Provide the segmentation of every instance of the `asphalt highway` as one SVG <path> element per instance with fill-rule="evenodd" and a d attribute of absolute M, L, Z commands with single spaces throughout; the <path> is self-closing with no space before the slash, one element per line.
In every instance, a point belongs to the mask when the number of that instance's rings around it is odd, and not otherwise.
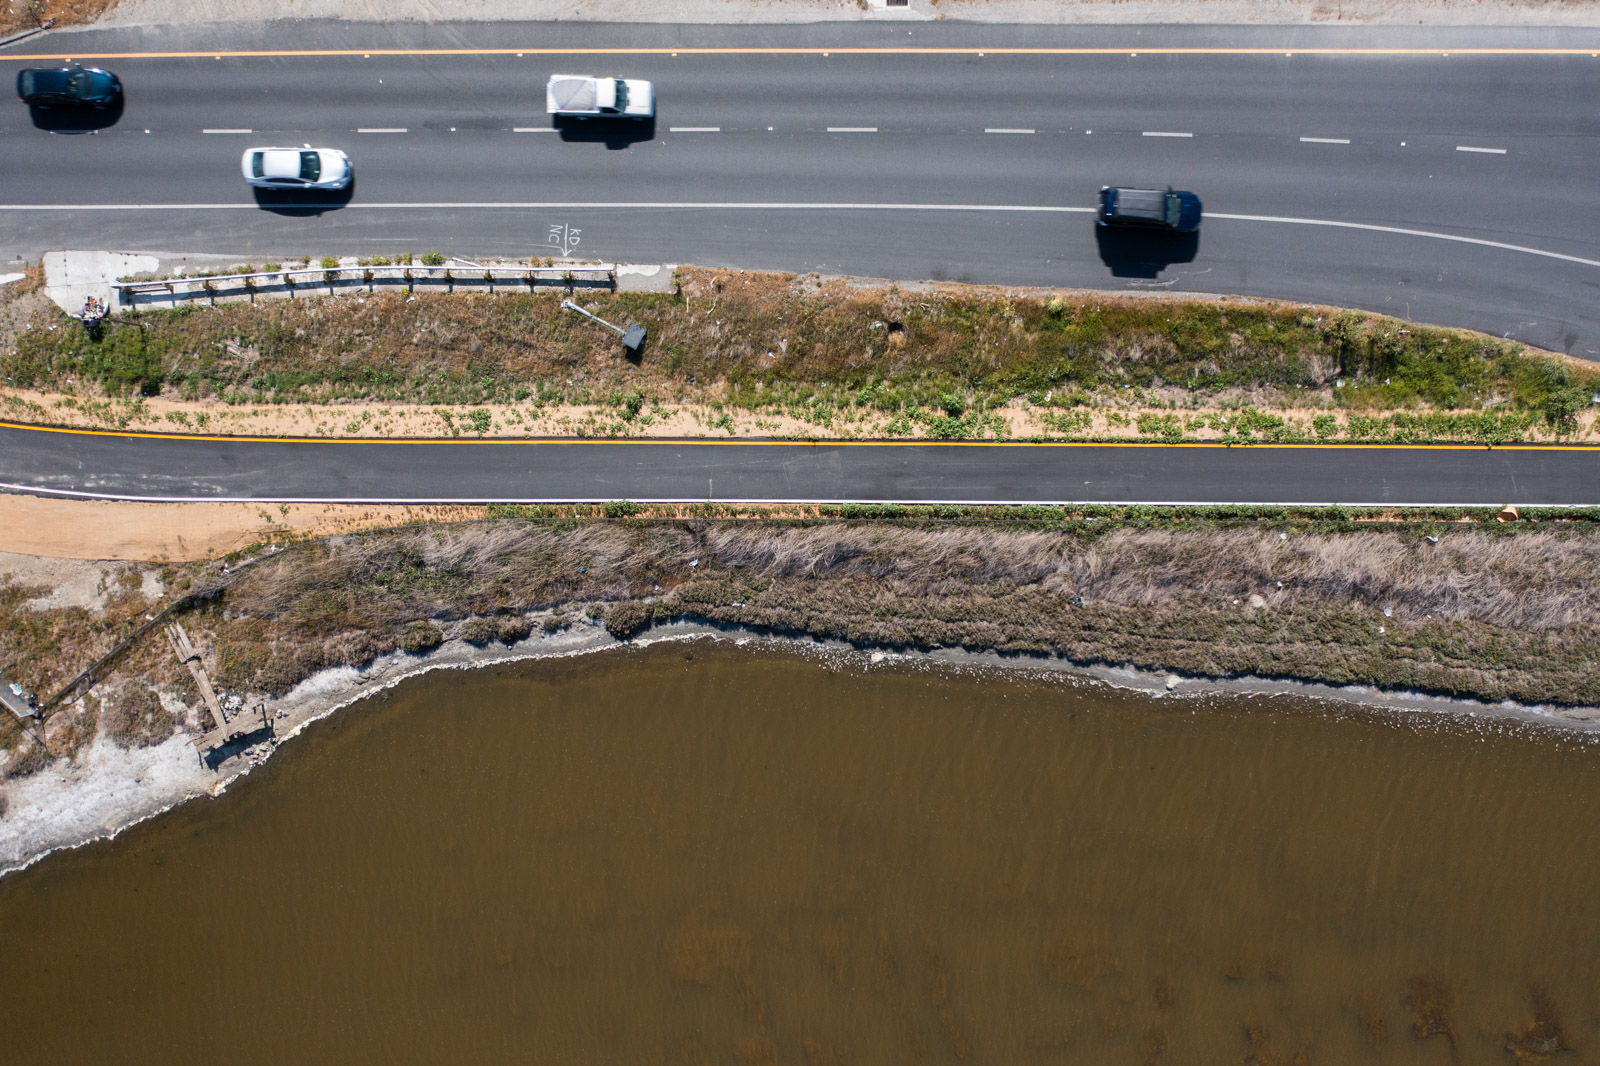
<path fill-rule="evenodd" d="M 0 257 L 68 247 L 214 252 L 260 257 L 440 250 L 448 253 L 573 256 L 1033 285 L 1230 293 L 1364 307 L 1424 322 L 1474 328 L 1589 358 L 1600 358 L 1600 227 L 1592 180 L 1600 160 L 1600 54 L 1597 31 L 1181 27 L 1017 27 L 897 22 L 745 27 L 506 24 L 367 26 L 308 22 L 248 27 L 46 33 L 0 52 L 0 76 L 67 55 L 114 70 L 126 84 L 127 106 L 106 128 L 74 135 L 70 123 L 13 105 L 0 111 Z M 356 162 L 357 186 L 349 197 L 258 203 L 238 176 L 238 156 L 247 145 L 311 143 L 345 148 Z M 620 71 L 656 82 L 660 115 L 653 125 L 553 130 L 541 102 L 550 72 Z M 1092 226 L 1094 191 L 1104 183 L 1172 185 L 1199 193 L 1208 215 L 1198 242 L 1109 239 Z"/>
<path fill-rule="evenodd" d="M 1600 504 L 1599 449 L 1315 446 L 1239 446 L 838 443 L 659 441 L 388 441 L 248 440 L 45 430 L 0 425 L 0 491 L 107 499 L 361 502 L 746 501 L 961 503 L 1026 502 L 1534 505 Z"/>

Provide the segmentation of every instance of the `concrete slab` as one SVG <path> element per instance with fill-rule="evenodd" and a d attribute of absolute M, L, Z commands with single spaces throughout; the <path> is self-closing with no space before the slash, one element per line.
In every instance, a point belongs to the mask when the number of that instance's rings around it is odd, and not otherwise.
<path fill-rule="evenodd" d="M 24 279 L 27 275 L 24 273 L 5 273 L 0 275 L 0 285 L 9 284 Z"/>
<path fill-rule="evenodd" d="M 159 261 L 156 256 L 98 251 L 64 251 L 46 253 L 43 260 L 46 277 L 45 293 L 68 314 L 77 314 L 90 297 L 103 301 L 114 313 L 118 306 L 111 283 L 120 277 L 142 273 L 153 273 L 158 270 Z"/>
<path fill-rule="evenodd" d="M 668 293 L 673 291 L 675 283 L 674 275 L 676 264 L 642 265 L 623 265 L 619 264 L 615 270 L 616 288 L 618 292 L 653 292 Z"/>

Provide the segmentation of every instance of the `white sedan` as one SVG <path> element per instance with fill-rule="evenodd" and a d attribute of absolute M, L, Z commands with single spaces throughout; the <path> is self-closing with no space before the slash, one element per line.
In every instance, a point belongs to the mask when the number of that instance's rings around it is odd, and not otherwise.
<path fill-rule="evenodd" d="M 302 147 L 286 148 L 265 147 L 248 149 L 243 155 L 241 165 L 243 177 L 252 186 L 277 189 L 343 189 L 349 185 L 353 177 L 353 168 L 347 155 L 339 149 Z"/>

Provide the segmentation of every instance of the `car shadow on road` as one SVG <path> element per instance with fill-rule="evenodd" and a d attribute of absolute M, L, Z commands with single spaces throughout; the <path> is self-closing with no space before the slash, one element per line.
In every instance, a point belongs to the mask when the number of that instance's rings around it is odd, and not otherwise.
<path fill-rule="evenodd" d="M 564 142 L 604 143 L 608 150 L 626 149 L 630 144 L 652 140 L 655 135 L 656 122 L 654 117 L 643 120 L 598 118 L 582 119 L 569 116 L 553 116 L 553 125 Z"/>
<path fill-rule="evenodd" d="M 292 217 L 313 217 L 348 206 L 353 197 L 356 183 L 353 178 L 350 185 L 341 190 L 299 190 L 252 188 L 258 208 L 272 213 Z"/>
<path fill-rule="evenodd" d="M 1095 235 L 1100 257 L 1115 277 L 1153 279 L 1172 264 L 1192 262 L 1196 258 L 1200 232 L 1178 233 L 1132 228 L 1121 228 L 1095 225 Z"/>
<path fill-rule="evenodd" d="M 70 134 L 91 133 L 114 126 L 121 119 L 124 108 L 123 100 L 119 97 L 116 102 L 106 108 L 49 106 L 29 106 L 30 118 L 35 128 L 54 133 Z"/>

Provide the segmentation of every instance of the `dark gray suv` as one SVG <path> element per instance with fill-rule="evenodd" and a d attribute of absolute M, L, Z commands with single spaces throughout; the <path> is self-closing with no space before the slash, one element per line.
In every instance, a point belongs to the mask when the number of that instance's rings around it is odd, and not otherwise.
<path fill-rule="evenodd" d="M 1184 233 L 1197 231 L 1201 223 L 1202 207 L 1200 199 L 1191 192 L 1182 191 L 1124 188 L 1107 186 L 1100 189 L 1096 217 L 1097 224 L 1103 226 L 1138 226 Z"/>

